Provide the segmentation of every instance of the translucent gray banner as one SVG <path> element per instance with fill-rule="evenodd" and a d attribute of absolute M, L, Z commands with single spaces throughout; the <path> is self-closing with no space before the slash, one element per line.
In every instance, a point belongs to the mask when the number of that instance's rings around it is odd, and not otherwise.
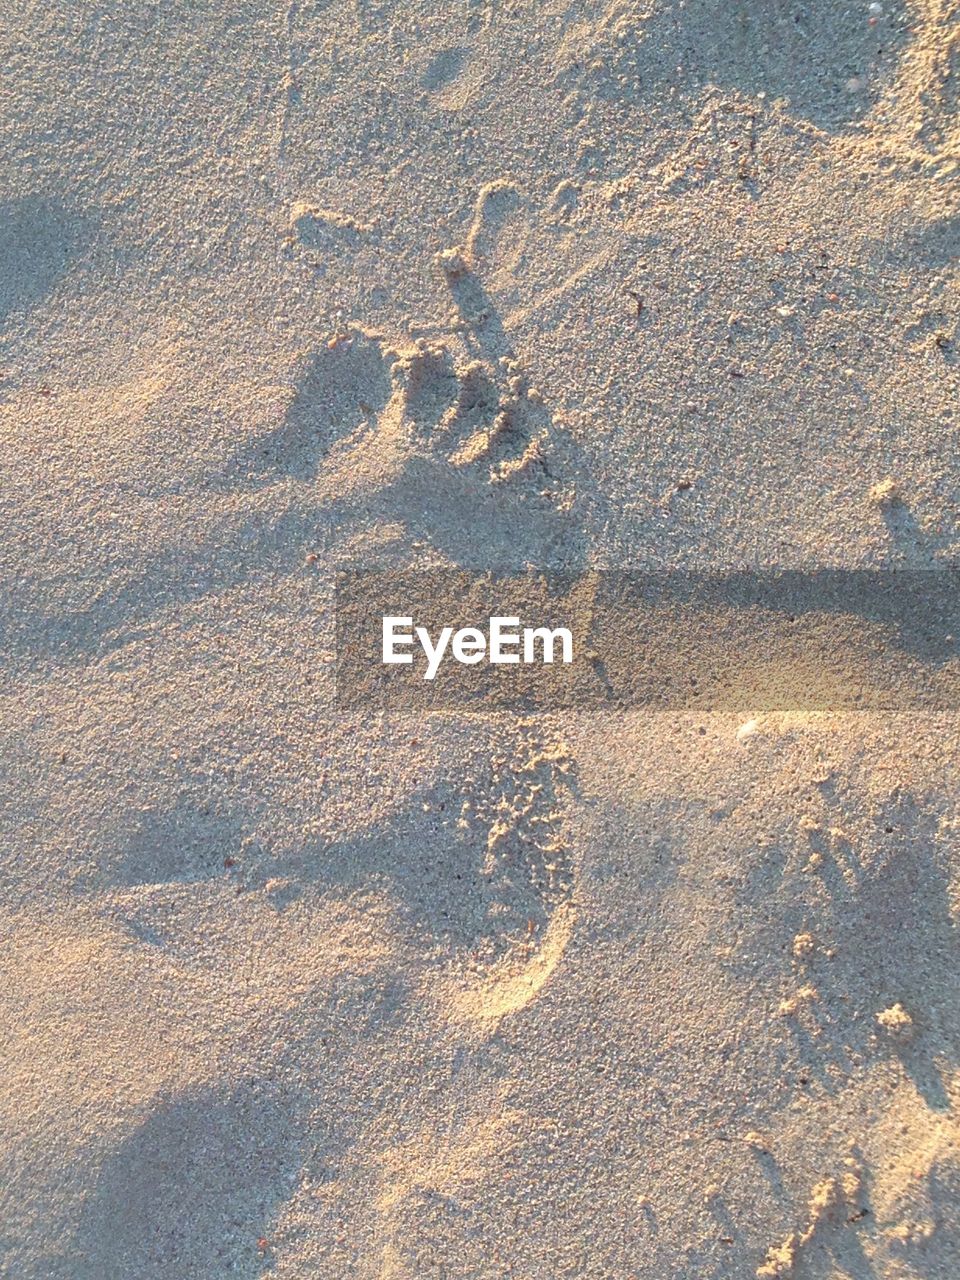
<path fill-rule="evenodd" d="M 960 569 L 930 570 L 852 570 L 629 573 L 625 572 L 486 574 L 457 571 L 354 571 L 336 577 L 337 701 L 343 707 L 488 710 L 636 706 L 683 710 L 870 710 L 951 709 L 960 705 Z"/>

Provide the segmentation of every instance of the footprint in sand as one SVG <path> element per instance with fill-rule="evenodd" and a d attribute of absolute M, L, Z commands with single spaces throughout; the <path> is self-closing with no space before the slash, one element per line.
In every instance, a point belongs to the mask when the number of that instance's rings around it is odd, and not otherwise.
<path fill-rule="evenodd" d="M 521 722 L 512 754 L 493 761 L 488 775 L 464 788 L 458 826 L 481 851 L 481 873 L 491 895 L 486 931 L 478 938 L 453 1007 L 466 1019 L 493 1023 L 524 1008 L 538 996 L 561 960 L 574 926 L 575 869 L 567 832 L 566 808 L 574 786 L 572 760 L 564 743 L 543 738 L 531 722 Z"/>
<path fill-rule="evenodd" d="M 482 482 L 496 484 L 528 474 L 535 483 L 545 481 L 549 473 L 547 461 L 551 430 L 550 418 L 536 389 L 531 387 L 518 361 L 503 356 L 496 366 L 478 358 L 458 362 L 449 344 L 423 345 L 400 359 L 394 367 L 394 377 L 402 388 L 403 413 L 411 428 L 412 443 L 418 451 L 458 469 L 475 468 Z"/>
<path fill-rule="evenodd" d="M 564 567 L 581 562 L 585 545 L 581 521 L 572 517 L 587 467 L 561 419 L 554 415 L 515 351 L 497 310 L 510 305 L 530 229 L 525 201 L 511 182 L 500 178 L 480 188 L 464 247 L 442 254 L 439 265 L 459 315 L 433 337 L 390 341 L 386 335 L 352 324 L 306 355 L 296 369 L 281 420 L 234 456 L 223 479 L 232 488 L 258 489 L 291 482 L 316 513 L 319 539 L 325 522 L 340 546 L 368 536 L 371 523 L 428 544 L 452 563 L 506 566 L 527 563 Z"/>
<path fill-rule="evenodd" d="M 569 564 L 581 557 L 580 526 L 569 518 L 575 497 L 571 439 L 556 423 L 516 357 L 476 355 L 459 335 L 391 348 L 381 336 L 355 328 L 330 340 L 303 363 L 283 420 L 233 458 L 225 478 L 231 487 L 258 489 L 283 482 L 303 486 L 321 525 L 325 516 L 344 545 L 373 518 L 403 528 L 409 536 L 426 541 L 456 564 L 482 562 L 503 566 L 525 561 L 555 565 Z M 484 529 L 482 545 L 477 544 L 477 528 Z"/>
<path fill-rule="evenodd" d="M 493 1022 L 528 1005 L 541 992 L 560 962 L 574 925 L 576 868 L 569 828 L 570 802 L 576 786 L 574 763 L 565 744 L 524 719 L 507 735 L 501 731 L 455 764 L 444 778 L 416 794 L 400 812 L 352 839 L 302 847 L 244 860 L 243 881 L 252 885 L 277 876 L 305 894 L 377 891 L 390 903 L 395 927 L 421 953 L 434 959 L 428 970 L 430 984 L 437 982 L 437 964 L 443 969 L 453 1005 L 463 1021 Z"/>
<path fill-rule="evenodd" d="M 402 452 L 409 465 L 428 458 L 461 469 L 477 464 L 477 477 L 492 484 L 530 469 L 540 481 L 547 474 L 546 455 L 553 424 L 541 396 L 505 343 L 496 358 L 473 356 L 469 345 L 455 336 L 391 349 L 382 337 L 356 326 L 335 336 L 305 360 L 296 375 L 295 390 L 279 426 L 263 435 L 235 461 L 235 469 L 260 479 L 288 475 L 301 479 L 315 479 L 332 453 L 338 463 L 360 461 L 359 445 L 378 450 L 385 464 Z"/>
<path fill-rule="evenodd" d="M 456 45 L 439 51 L 430 58 L 420 76 L 419 84 L 430 96 L 432 104 L 443 111 L 458 112 L 465 110 L 483 89 L 491 77 L 491 59 L 483 41 L 475 45 Z"/>

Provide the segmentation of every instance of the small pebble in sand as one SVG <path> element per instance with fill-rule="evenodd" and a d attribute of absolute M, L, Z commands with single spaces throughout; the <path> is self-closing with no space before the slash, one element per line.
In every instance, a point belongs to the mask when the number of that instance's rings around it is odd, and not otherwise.
<path fill-rule="evenodd" d="M 454 247 L 441 251 L 437 256 L 437 262 L 446 277 L 450 280 L 458 279 L 469 273 L 469 267 L 461 247 Z"/>
<path fill-rule="evenodd" d="M 756 1272 L 757 1280 L 774 1280 L 778 1277 L 786 1277 L 793 1274 L 797 1256 L 798 1237 L 795 1233 L 791 1233 L 784 1242 L 769 1249 L 766 1258 Z"/>
<path fill-rule="evenodd" d="M 894 478 L 888 477 L 873 485 L 869 491 L 869 499 L 875 504 L 882 507 L 890 506 L 899 500 L 899 488 Z"/>
<path fill-rule="evenodd" d="M 750 719 L 739 726 L 736 732 L 736 740 L 741 743 L 755 735 L 759 727 L 757 719 Z"/>
<path fill-rule="evenodd" d="M 795 995 L 781 1001 L 778 1007 L 779 1014 L 784 1017 L 796 1016 L 803 1007 L 819 1000 L 819 994 L 815 987 L 807 985 L 798 989 Z"/>
<path fill-rule="evenodd" d="M 898 1001 L 892 1006 L 883 1010 L 876 1015 L 877 1022 L 884 1032 L 893 1038 L 901 1041 L 907 1040 L 912 1036 L 914 1027 L 913 1020 L 910 1015 Z"/>

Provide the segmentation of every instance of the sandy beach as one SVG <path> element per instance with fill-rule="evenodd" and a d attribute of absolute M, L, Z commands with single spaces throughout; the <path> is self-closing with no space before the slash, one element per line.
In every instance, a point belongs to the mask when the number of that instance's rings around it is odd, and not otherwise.
<path fill-rule="evenodd" d="M 334 576 L 345 567 L 488 570 L 947 569 L 960 558 L 960 4 L 955 0 L 543 0 L 301 0 L 223 5 L 206 0 L 6 0 L 0 32 L 0 1278 L 23 1280 L 956 1280 L 960 1255 L 960 711 L 558 707 L 420 711 L 342 706 L 335 694 Z"/>

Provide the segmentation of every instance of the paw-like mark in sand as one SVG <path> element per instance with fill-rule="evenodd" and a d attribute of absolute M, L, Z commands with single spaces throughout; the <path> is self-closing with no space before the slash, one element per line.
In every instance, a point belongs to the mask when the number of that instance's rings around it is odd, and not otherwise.
<path fill-rule="evenodd" d="M 570 520 L 578 469 L 570 461 L 571 440 L 556 424 L 520 364 L 511 354 L 492 359 L 474 354 L 458 335 L 391 349 L 382 337 L 356 329 L 333 338 L 305 364 L 282 421 L 236 456 L 225 479 L 254 489 L 292 480 L 315 511 L 319 531 L 326 520 L 338 540 L 361 536 L 373 521 L 402 526 L 411 537 L 424 539 L 456 563 L 470 564 L 478 554 L 477 529 L 483 529 L 482 550 L 486 562 L 504 566 L 515 563 L 567 564 L 581 556 L 579 527 Z"/>
<path fill-rule="evenodd" d="M 334 337 L 306 360 L 298 374 L 295 391 L 279 425 L 263 435 L 237 459 L 236 470 L 263 480 L 288 475 L 305 481 L 317 477 L 332 452 L 342 461 L 363 443 L 380 447 L 386 460 L 402 451 L 413 468 L 418 460 L 445 464 L 493 484 L 526 473 L 544 483 L 549 474 L 547 456 L 552 419 L 517 359 L 504 355 L 496 363 L 472 357 L 455 339 L 421 343 L 392 352 L 379 337 L 356 328 Z"/>
<path fill-rule="evenodd" d="M 333 448 L 360 444 L 364 428 L 374 428 L 379 443 L 466 469 L 477 463 L 492 483 L 544 463 L 544 447 L 552 422 L 540 396 L 513 352 L 478 274 L 510 242 L 506 232 L 520 205 L 520 196 L 510 182 L 500 179 L 481 188 L 466 246 L 443 253 L 439 264 L 463 319 L 455 332 L 431 342 L 421 341 L 392 349 L 382 336 L 354 326 L 334 335 L 299 368 L 294 396 L 279 427 L 261 438 L 245 461 L 256 471 L 279 471 L 302 477 L 315 475 Z M 312 228 L 322 212 L 298 203 L 296 226 Z"/>
<path fill-rule="evenodd" d="M 523 476 L 544 482 L 550 474 L 547 459 L 550 431 L 550 417 L 518 361 L 504 355 L 495 366 L 479 358 L 458 362 L 449 346 L 443 343 L 424 344 L 402 357 L 394 367 L 395 383 L 400 387 L 404 414 L 415 450 L 458 469 L 473 469 L 479 478 L 494 484 Z"/>
<path fill-rule="evenodd" d="M 231 487 L 263 488 L 283 482 L 311 511 L 313 543 L 360 544 L 369 541 L 371 526 L 395 541 L 400 556 L 402 538 L 424 541 L 453 563 L 508 566 L 535 563 L 559 568 L 582 562 L 586 551 L 582 522 L 571 517 L 587 475 L 583 460 L 560 415 L 552 414 L 509 338 L 496 308 L 515 295 L 529 229 L 523 197 L 510 182 L 502 178 L 481 188 L 465 244 L 441 254 L 438 266 L 458 313 L 429 336 L 397 341 L 355 323 L 332 335 L 299 363 L 281 418 L 233 458 L 223 479 Z"/>

